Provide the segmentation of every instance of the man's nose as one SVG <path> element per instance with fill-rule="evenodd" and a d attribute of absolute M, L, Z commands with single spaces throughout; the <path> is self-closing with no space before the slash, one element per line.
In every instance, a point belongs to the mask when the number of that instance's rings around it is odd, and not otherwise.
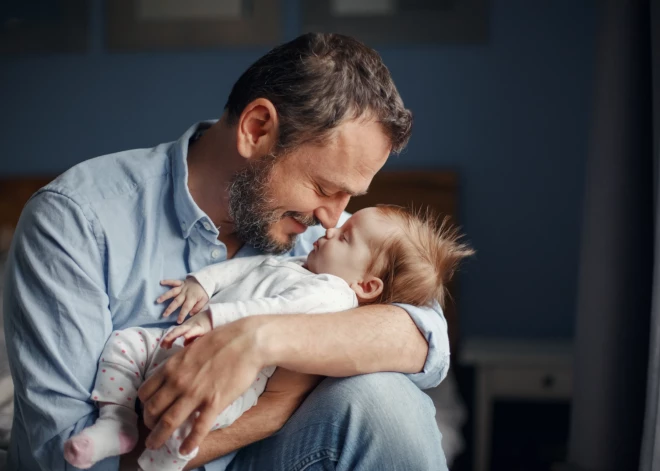
<path fill-rule="evenodd" d="M 334 228 L 337 226 L 342 213 L 345 209 L 350 199 L 350 195 L 345 195 L 345 196 L 328 203 L 314 211 L 314 215 L 320 222 L 325 229 Z"/>
<path fill-rule="evenodd" d="M 314 215 L 325 229 L 330 229 L 336 227 L 339 221 L 341 214 L 341 210 L 337 211 L 330 210 L 327 208 L 320 208 L 314 212 Z"/>
<path fill-rule="evenodd" d="M 336 227 L 338 223 L 340 213 L 337 215 L 330 212 L 326 210 L 319 210 L 315 212 L 315 216 L 326 230 Z"/>

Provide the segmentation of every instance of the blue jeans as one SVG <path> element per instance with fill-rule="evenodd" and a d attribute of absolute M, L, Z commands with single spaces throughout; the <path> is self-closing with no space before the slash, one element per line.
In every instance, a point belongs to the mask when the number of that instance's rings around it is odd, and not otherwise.
<path fill-rule="evenodd" d="M 441 436 L 434 418 L 435 410 L 431 400 L 403 375 L 396 373 L 379 373 L 346 378 L 327 378 L 313 391 L 281 430 L 274 435 L 240 450 L 227 470 L 234 471 L 320 471 L 335 470 L 358 471 L 447 471 L 447 465 L 441 446 Z"/>

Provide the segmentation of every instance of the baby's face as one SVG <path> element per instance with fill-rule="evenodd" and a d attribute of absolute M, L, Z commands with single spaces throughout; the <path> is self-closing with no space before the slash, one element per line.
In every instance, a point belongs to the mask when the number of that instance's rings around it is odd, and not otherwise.
<path fill-rule="evenodd" d="M 363 279 L 372 260 L 373 247 L 377 247 L 384 242 L 394 229 L 392 223 L 385 219 L 376 208 L 367 208 L 357 212 L 340 228 L 327 229 L 325 236 L 315 241 L 313 251 L 308 255 L 307 262 L 308 269 L 316 274 L 325 273 L 334 275 L 343 279 L 350 285 Z"/>

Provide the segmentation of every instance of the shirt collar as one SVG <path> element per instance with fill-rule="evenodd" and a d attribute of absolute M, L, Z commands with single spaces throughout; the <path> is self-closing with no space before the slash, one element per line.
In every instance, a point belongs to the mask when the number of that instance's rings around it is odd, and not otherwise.
<path fill-rule="evenodd" d="M 188 186 L 188 173 L 187 158 L 189 142 L 196 139 L 205 131 L 213 125 L 217 120 L 198 122 L 190 127 L 177 141 L 173 143 L 170 149 L 170 154 L 173 180 L 174 198 L 174 206 L 178 221 L 184 237 L 188 238 L 192 229 L 200 219 L 210 220 L 206 214 L 200 209 L 191 196 Z"/>

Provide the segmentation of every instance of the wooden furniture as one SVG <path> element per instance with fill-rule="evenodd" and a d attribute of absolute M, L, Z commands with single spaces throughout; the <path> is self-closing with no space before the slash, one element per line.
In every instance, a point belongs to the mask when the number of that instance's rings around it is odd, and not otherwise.
<path fill-rule="evenodd" d="M 475 415 L 474 428 L 474 471 L 486 471 L 490 469 L 492 434 L 492 416 L 493 404 L 496 399 L 538 400 L 545 401 L 559 400 L 570 401 L 572 392 L 572 345 L 567 341 L 532 341 L 489 339 L 466 339 L 462 342 L 459 361 L 461 365 L 474 367 L 476 371 L 476 380 L 474 406 Z"/>
<path fill-rule="evenodd" d="M 379 204 L 393 204 L 402 206 L 429 207 L 440 215 L 447 215 L 456 219 L 457 203 L 458 177 L 456 173 L 448 171 L 382 171 L 375 176 L 366 195 L 354 198 L 349 203 L 347 211 L 354 212 L 362 208 Z"/>
<path fill-rule="evenodd" d="M 7 250 L 10 242 L 13 231 L 17 223 L 21 212 L 25 204 L 32 195 L 39 189 L 51 181 L 53 177 L 45 176 L 43 177 L 27 177 L 5 178 L 0 178 L 0 252 Z"/>

